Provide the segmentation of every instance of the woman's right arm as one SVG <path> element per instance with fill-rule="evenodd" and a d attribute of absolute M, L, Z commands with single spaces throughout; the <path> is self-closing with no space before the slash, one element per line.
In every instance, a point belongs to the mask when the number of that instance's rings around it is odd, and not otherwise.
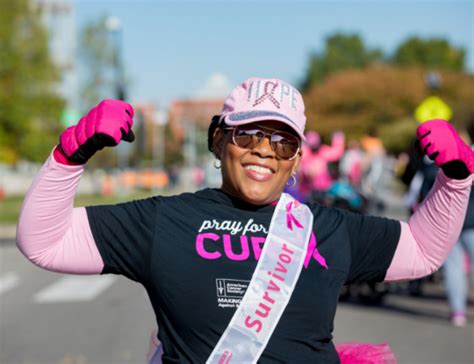
<path fill-rule="evenodd" d="M 86 213 L 85 208 L 73 208 L 74 195 L 84 169 L 84 165 L 65 165 L 57 162 L 52 154 L 43 166 L 33 182 L 24 200 L 20 213 L 17 229 L 17 245 L 20 250 L 31 262 L 40 267 L 48 270 L 65 273 L 84 274 L 100 274 L 104 265 L 92 235 Z"/>
<path fill-rule="evenodd" d="M 79 274 L 97 274 L 102 272 L 104 263 L 93 238 L 85 208 L 73 208 L 74 196 L 86 162 L 95 152 L 106 146 L 116 145 L 122 140 L 133 141 L 132 125 L 133 108 L 125 102 L 107 99 L 94 108 L 75 125 L 65 130 L 61 135 L 59 144 L 43 166 L 33 182 L 26 196 L 21 209 L 17 229 L 17 245 L 21 252 L 33 263 L 45 269 L 57 272 Z"/>

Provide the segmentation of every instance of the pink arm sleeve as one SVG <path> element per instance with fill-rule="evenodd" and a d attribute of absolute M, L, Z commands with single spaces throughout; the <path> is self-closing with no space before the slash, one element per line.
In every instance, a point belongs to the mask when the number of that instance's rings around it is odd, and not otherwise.
<path fill-rule="evenodd" d="M 84 169 L 82 165 L 74 166 L 69 166 L 58 163 L 50 156 L 36 177 L 27 193 L 22 206 L 17 227 L 17 245 L 21 252 L 34 264 L 48 270 L 65 273 L 82 274 L 101 274 L 104 264 L 92 235 L 85 208 L 73 208 L 74 195 Z"/>
<path fill-rule="evenodd" d="M 330 162 L 336 161 L 340 159 L 344 153 L 345 139 L 344 134 L 339 132 L 334 134 L 332 138 L 332 142 L 331 146 L 326 145 L 322 145 L 319 153 L 321 157 Z"/>
<path fill-rule="evenodd" d="M 430 274 L 439 269 L 446 259 L 460 234 L 466 213 L 472 181 L 472 175 L 464 180 L 449 179 L 440 169 L 434 185 L 427 197 L 417 210 L 410 218 L 408 223 L 401 222 L 401 236 L 393 259 L 387 272 L 385 280 L 390 281 L 419 278 Z"/>

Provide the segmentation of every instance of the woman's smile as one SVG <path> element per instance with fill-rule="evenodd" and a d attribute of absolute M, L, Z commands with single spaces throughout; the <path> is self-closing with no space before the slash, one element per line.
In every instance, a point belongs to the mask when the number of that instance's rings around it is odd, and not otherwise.
<path fill-rule="evenodd" d="M 258 182 L 263 181 L 268 181 L 272 178 L 274 173 L 275 173 L 268 165 L 261 163 L 246 163 L 248 164 L 243 164 L 243 168 L 244 168 L 246 174 L 249 178 Z"/>

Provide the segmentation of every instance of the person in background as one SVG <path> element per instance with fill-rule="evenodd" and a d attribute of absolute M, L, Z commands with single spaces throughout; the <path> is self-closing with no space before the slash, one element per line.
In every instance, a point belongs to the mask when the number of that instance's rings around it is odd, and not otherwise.
<path fill-rule="evenodd" d="M 363 192 L 375 207 L 379 211 L 383 210 L 384 204 L 380 194 L 380 185 L 384 170 L 386 152 L 382 140 L 378 137 L 378 133 L 376 127 L 370 127 L 365 135 L 361 139 L 361 145 L 364 152 L 363 169 Z"/>
<path fill-rule="evenodd" d="M 360 189 L 362 180 L 362 164 L 364 156 L 362 151 L 360 147 L 360 143 L 356 140 L 350 140 L 348 144 L 347 149 L 344 154 L 340 162 L 340 172 L 341 176 L 347 180 L 349 184 L 358 189 Z"/>
<path fill-rule="evenodd" d="M 412 279 L 429 274 L 440 267 L 459 235 L 466 210 L 474 169 L 474 152 L 461 140 L 452 126 L 442 120 L 429 121 L 418 128 L 417 135 L 424 150 L 441 168 L 430 194 L 408 222 L 358 214 L 313 203 L 303 204 L 282 191 L 296 172 L 301 159 L 306 119 L 302 95 L 289 84 L 277 79 L 250 78 L 234 88 L 224 103 L 221 113 L 209 125 L 209 145 L 222 176 L 221 187 L 172 196 L 157 196 L 113 205 L 73 207 L 75 192 L 87 162 L 95 153 L 107 146 L 115 146 L 122 140 L 133 141 L 133 106 L 123 101 L 105 99 L 74 125 L 65 130 L 25 196 L 17 227 L 17 246 L 32 263 L 51 271 L 75 274 L 119 274 L 141 284 L 148 294 L 159 330 L 153 341 L 163 344 L 150 355 L 149 363 L 267 363 L 282 362 L 326 364 L 371 362 L 376 363 L 394 363 L 393 353 L 369 344 L 350 344 L 336 350 L 332 335 L 338 299 L 342 286 L 354 282 Z M 233 297 L 225 296 L 226 288 L 231 290 Z"/>
<path fill-rule="evenodd" d="M 332 137 L 331 145 L 322 144 L 320 134 L 314 131 L 308 131 L 305 136 L 306 140 L 302 147 L 302 155 L 300 165 L 299 175 L 300 181 L 299 185 L 301 194 L 307 196 L 307 201 L 323 201 L 326 193 L 329 189 L 334 180 L 329 171 L 328 164 L 339 161 L 344 154 L 345 138 L 343 132 L 335 132 Z"/>
<path fill-rule="evenodd" d="M 461 327 L 465 325 L 467 320 L 466 315 L 466 308 L 468 295 L 469 283 L 468 277 L 472 278 L 470 282 L 474 284 L 474 189 L 471 189 L 468 208 L 461 234 L 448 257 L 443 267 L 444 281 L 451 313 L 451 321 L 454 326 Z M 474 119 L 472 119 L 468 127 L 468 132 L 471 143 L 474 141 Z"/>

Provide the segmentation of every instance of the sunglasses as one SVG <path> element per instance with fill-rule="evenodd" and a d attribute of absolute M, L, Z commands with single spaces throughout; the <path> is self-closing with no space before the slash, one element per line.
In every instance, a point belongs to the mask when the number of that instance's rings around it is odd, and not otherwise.
<path fill-rule="evenodd" d="M 264 138 L 269 137 L 271 148 L 280 159 L 291 160 L 295 158 L 299 151 L 301 146 L 300 139 L 296 136 L 290 133 L 269 128 L 265 128 L 260 126 L 245 126 L 228 127 L 223 130 L 232 130 L 232 139 L 234 144 L 239 147 L 252 150 L 258 146 L 263 142 Z M 267 129 L 268 131 L 262 130 Z"/>

